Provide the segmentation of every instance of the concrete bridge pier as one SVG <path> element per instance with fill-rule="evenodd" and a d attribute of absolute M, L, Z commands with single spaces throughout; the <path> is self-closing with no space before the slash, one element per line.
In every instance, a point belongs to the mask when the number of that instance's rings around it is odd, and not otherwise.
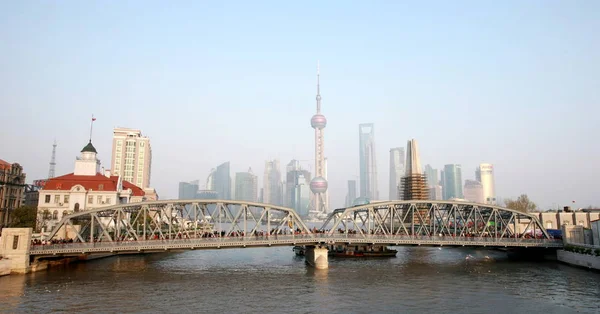
<path fill-rule="evenodd" d="M 328 250 L 326 246 L 317 245 L 315 246 L 306 246 L 305 257 L 306 263 L 311 266 L 317 269 L 328 269 Z"/>
<path fill-rule="evenodd" d="M 5 264 L 8 260 L 8 265 L 11 273 L 27 273 L 31 271 L 30 260 L 30 252 L 32 233 L 32 228 L 3 228 L 0 244 L 0 255 Z"/>

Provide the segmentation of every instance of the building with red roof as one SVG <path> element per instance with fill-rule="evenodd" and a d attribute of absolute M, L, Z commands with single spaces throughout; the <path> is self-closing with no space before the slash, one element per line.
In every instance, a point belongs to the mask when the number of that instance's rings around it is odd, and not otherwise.
<path fill-rule="evenodd" d="M 123 179 L 119 176 L 110 175 L 110 171 L 106 171 L 105 174 L 100 173 L 100 162 L 97 158 L 97 152 L 91 141 L 81 150 L 81 156 L 76 159 L 74 172 L 49 179 L 40 191 L 38 206 L 38 223 L 40 227 L 51 228 L 64 216 L 75 212 L 131 202 L 140 202 L 145 200 L 145 191 L 139 187 Z"/>

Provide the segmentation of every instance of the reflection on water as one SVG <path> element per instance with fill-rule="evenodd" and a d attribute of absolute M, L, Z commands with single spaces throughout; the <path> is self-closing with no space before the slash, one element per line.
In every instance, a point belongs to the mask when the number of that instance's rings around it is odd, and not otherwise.
<path fill-rule="evenodd" d="M 530 262 L 509 260 L 503 252 L 484 250 L 444 248 L 398 247 L 397 258 L 375 259 L 330 259 L 330 269 L 318 270 L 305 266 L 304 259 L 295 256 L 290 247 L 275 248 L 237 249 L 122 256 L 75 264 L 49 271 L 20 276 L 0 277 L 0 312 L 38 312 L 57 311 L 80 312 L 121 312 L 125 309 L 137 312 L 198 312 L 291 313 L 324 312 L 341 313 L 372 312 L 479 313 L 483 312 L 516 313 L 599 313 L 597 301 L 600 296 L 600 274 L 551 262 Z"/>

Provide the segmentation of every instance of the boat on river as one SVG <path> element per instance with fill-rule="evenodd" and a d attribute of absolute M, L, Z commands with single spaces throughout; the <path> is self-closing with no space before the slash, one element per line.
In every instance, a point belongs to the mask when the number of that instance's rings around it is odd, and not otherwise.
<path fill-rule="evenodd" d="M 346 245 L 328 245 L 328 257 L 351 258 L 358 258 L 381 257 L 395 257 L 397 253 L 397 250 L 388 248 L 387 246 L 381 245 L 354 245 L 350 246 Z M 306 252 L 305 246 L 294 246 L 293 250 L 296 256 L 305 256 Z"/>

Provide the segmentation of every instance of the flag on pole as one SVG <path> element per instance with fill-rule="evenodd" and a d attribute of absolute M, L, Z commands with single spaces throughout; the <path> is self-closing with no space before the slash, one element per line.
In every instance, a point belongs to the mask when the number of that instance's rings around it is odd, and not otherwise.
<path fill-rule="evenodd" d="M 96 118 L 92 117 L 92 121 L 96 121 Z"/>

